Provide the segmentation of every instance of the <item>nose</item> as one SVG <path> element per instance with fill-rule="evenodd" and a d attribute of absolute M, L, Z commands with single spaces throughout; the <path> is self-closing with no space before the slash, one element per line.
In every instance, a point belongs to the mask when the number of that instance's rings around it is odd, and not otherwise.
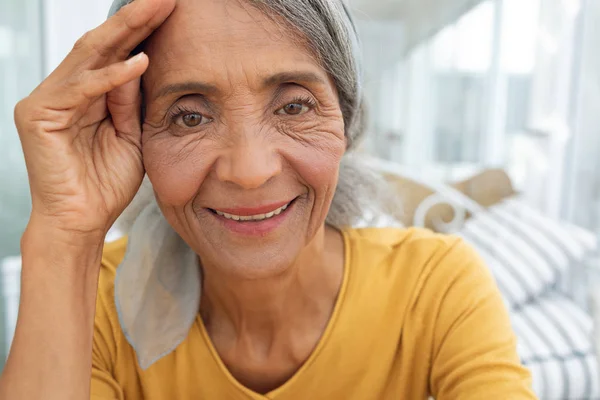
<path fill-rule="evenodd" d="M 232 144 L 226 153 L 218 160 L 216 168 L 216 174 L 220 181 L 233 183 L 244 189 L 255 189 L 261 187 L 271 179 L 281 173 L 282 169 L 282 164 L 280 156 L 271 145 L 265 142 L 265 138 L 251 138 L 245 137 L 240 143 Z"/>

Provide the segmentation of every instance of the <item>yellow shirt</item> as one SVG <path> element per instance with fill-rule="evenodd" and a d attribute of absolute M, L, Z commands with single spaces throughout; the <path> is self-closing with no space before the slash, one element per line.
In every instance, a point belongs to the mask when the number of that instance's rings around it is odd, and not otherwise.
<path fill-rule="evenodd" d="M 342 287 L 329 324 L 311 356 L 289 381 L 266 395 L 260 395 L 244 387 L 228 372 L 211 343 L 200 317 L 196 319 L 185 341 L 172 352 L 144 371 L 139 368 L 134 352 L 120 329 L 113 298 L 113 283 L 116 267 L 124 256 L 126 241 L 122 240 L 106 245 L 100 277 L 93 346 L 92 399 L 162 400 L 167 399 L 233 400 L 264 399 L 291 400 L 346 400 L 425 399 L 430 395 L 440 400 L 536 399 L 530 388 L 531 379 L 528 370 L 521 366 L 516 351 L 516 342 L 504 304 L 491 275 L 473 250 L 456 237 L 439 235 L 416 229 L 362 229 L 344 231 L 345 269 Z"/>

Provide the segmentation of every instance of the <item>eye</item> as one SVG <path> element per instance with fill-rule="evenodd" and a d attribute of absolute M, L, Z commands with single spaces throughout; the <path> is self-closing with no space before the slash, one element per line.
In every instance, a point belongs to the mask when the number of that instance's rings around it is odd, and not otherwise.
<path fill-rule="evenodd" d="M 289 115 L 300 115 L 307 111 L 309 109 L 306 105 L 298 103 L 292 103 L 283 107 L 282 111 Z"/>
<path fill-rule="evenodd" d="M 212 120 L 201 113 L 187 108 L 182 106 L 177 106 L 172 112 L 171 118 L 173 122 L 183 128 L 194 128 L 199 126 L 204 125 L 212 121 Z"/>
<path fill-rule="evenodd" d="M 204 117 L 200 114 L 196 113 L 192 113 L 188 114 L 182 115 L 182 122 L 188 127 L 195 127 L 199 125 L 203 122 Z"/>
<path fill-rule="evenodd" d="M 316 103 L 312 98 L 307 98 L 302 97 L 300 98 L 295 98 L 292 102 L 287 104 L 278 110 L 277 110 L 276 114 L 283 115 L 287 115 L 294 116 L 301 115 L 309 111 L 315 107 Z"/>

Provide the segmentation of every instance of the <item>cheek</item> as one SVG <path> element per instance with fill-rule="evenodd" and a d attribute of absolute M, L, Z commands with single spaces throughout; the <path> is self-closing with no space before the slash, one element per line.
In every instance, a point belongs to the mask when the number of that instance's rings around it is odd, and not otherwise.
<path fill-rule="evenodd" d="M 205 143 L 200 140 L 195 140 L 191 137 L 175 137 L 165 135 L 161 137 L 157 136 L 145 142 L 142 149 L 144 163 L 148 176 L 159 199 L 164 206 L 182 207 L 192 201 L 209 171 L 210 167 L 215 160 L 210 157 L 216 153 Z"/>
<path fill-rule="evenodd" d="M 302 136 L 302 140 L 297 140 L 291 145 L 286 146 L 283 150 L 284 156 L 295 170 L 310 188 L 314 189 L 316 198 L 332 197 L 336 186 L 341 159 L 345 152 L 346 144 L 344 134 L 343 123 L 334 123 L 322 126 L 307 127 L 298 130 L 298 136 Z"/>

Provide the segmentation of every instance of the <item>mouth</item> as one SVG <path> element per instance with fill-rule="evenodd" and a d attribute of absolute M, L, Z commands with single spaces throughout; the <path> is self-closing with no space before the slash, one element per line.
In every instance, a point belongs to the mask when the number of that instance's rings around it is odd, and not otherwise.
<path fill-rule="evenodd" d="M 297 197 L 292 200 L 283 204 L 279 203 L 261 207 L 253 208 L 219 209 L 214 209 L 208 208 L 211 214 L 221 222 L 223 226 L 234 233 L 249 236 L 263 236 L 274 230 L 284 222 L 299 197 Z"/>
<path fill-rule="evenodd" d="M 248 215 L 245 213 L 238 211 L 239 215 L 237 214 L 227 212 L 214 209 L 208 209 L 212 212 L 217 215 L 225 218 L 229 220 L 244 222 L 253 222 L 262 221 L 276 217 L 282 213 L 291 205 L 294 200 L 271 211 L 264 213 L 257 213 L 253 215 Z"/>

